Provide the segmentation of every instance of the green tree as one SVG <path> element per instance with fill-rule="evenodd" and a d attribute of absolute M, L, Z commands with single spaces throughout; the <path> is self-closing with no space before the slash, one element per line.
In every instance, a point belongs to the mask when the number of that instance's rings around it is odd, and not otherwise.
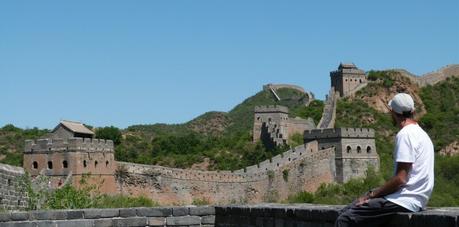
<path fill-rule="evenodd" d="M 119 145 L 121 142 L 122 138 L 122 134 L 120 130 L 117 127 L 111 126 L 109 127 L 98 128 L 96 131 L 96 138 L 102 139 L 106 139 L 111 140 L 113 141 L 115 145 Z"/>

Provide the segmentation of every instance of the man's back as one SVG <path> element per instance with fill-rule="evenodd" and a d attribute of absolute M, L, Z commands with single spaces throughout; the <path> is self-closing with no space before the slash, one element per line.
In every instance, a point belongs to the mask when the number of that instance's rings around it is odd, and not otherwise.
<path fill-rule="evenodd" d="M 418 211 L 426 206 L 427 202 L 431 195 L 434 183 L 434 148 L 432 142 L 426 132 L 417 124 L 410 124 L 402 128 L 396 137 L 395 156 L 395 166 L 397 162 L 408 163 L 412 163 L 412 167 L 409 173 L 407 182 L 403 188 L 384 197 L 388 200 L 412 211 Z"/>

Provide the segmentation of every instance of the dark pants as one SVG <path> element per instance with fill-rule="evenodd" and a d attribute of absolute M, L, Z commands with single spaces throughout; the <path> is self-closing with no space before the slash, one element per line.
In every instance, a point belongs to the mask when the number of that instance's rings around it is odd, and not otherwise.
<path fill-rule="evenodd" d="M 368 200 L 368 203 L 363 204 L 360 206 L 356 206 L 355 202 L 349 205 L 342 210 L 341 210 L 340 214 L 335 223 L 335 227 L 347 227 L 354 226 L 352 227 L 369 226 L 374 227 L 381 226 L 385 224 L 389 221 L 391 216 L 398 212 L 412 212 L 407 209 L 389 201 L 383 198 L 376 198 Z"/>

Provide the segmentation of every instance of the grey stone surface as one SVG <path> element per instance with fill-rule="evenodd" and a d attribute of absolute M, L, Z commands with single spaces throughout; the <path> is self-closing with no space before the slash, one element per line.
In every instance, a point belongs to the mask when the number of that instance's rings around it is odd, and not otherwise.
<path fill-rule="evenodd" d="M 30 213 L 30 219 L 33 220 L 60 220 L 67 219 L 68 212 L 66 211 L 35 211 Z M 69 211 L 73 214 L 77 211 L 73 212 Z M 82 214 L 81 217 L 82 219 Z"/>
<path fill-rule="evenodd" d="M 192 215 L 198 216 L 209 215 L 214 215 L 215 213 L 215 207 L 209 206 L 204 206 L 202 207 L 191 207 L 189 210 L 189 214 Z"/>
<path fill-rule="evenodd" d="M 148 225 L 151 226 L 164 226 L 166 223 L 166 218 L 164 217 L 149 217 L 148 220 Z"/>
<path fill-rule="evenodd" d="M 166 220 L 166 224 L 171 226 L 190 225 L 199 225 L 201 222 L 201 220 L 199 216 L 184 216 L 180 217 L 167 217 Z"/>
<path fill-rule="evenodd" d="M 103 218 L 116 217 L 120 216 L 120 212 L 119 209 L 85 209 L 83 210 L 84 214 L 84 218 L 88 219 Z"/>
<path fill-rule="evenodd" d="M 72 220 L 63 220 L 55 221 L 52 223 L 57 225 L 55 226 L 62 227 L 92 227 L 94 224 L 94 220 L 82 219 L 74 219 Z"/>
<path fill-rule="evenodd" d="M 94 209 L 72 210 L 22 212 L 4 213 L 0 215 L 0 226 L 11 226 L 15 227 L 26 226 L 61 226 L 65 227 L 106 226 L 182 226 L 190 227 L 195 226 L 279 226 L 288 227 L 292 226 L 332 227 L 339 211 L 344 206 L 338 206 L 303 204 L 292 205 L 272 204 L 219 207 L 214 208 L 215 215 L 184 215 L 189 208 L 185 207 L 151 208 L 128 208 L 122 209 L 124 214 L 129 215 L 137 214 L 142 216 L 132 216 L 125 218 L 119 217 L 116 209 Z M 405 227 L 413 226 L 428 227 L 458 226 L 459 208 L 439 208 L 417 213 L 398 213 L 390 221 L 390 226 Z M 189 213 L 202 214 L 212 212 L 206 208 L 192 210 L 196 207 L 192 207 Z M 180 216 L 171 216 L 174 209 Z M 162 215 L 164 216 L 148 216 L 146 215 Z M 91 213 L 88 218 L 86 213 Z M 85 219 L 78 217 L 83 215 Z M 100 216 L 111 216 L 104 218 Z"/>
<path fill-rule="evenodd" d="M 113 224 L 113 219 L 111 218 L 106 218 L 102 219 L 95 219 L 94 222 L 94 226 L 99 227 L 111 227 L 115 224 Z"/>
<path fill-rule="evenodd" d="M 10 219 L 14 221 L 19 221 L 28 220 L 29 218 L 29 213 L 27 212 L 14 212 L 12 213 L 11 214 Z"/>
<path fill-rule="evenodd" d="M 137 214 L 136 209 L 124 208 L 119 210 L 120 214 L 120 217 L 133 217 L 137 216 Z"/>
<path fill-rule="evenodd" d="M 175 216 L 184 216 L 189 215 L 189 208 L 187 207 L 176 207 L 172 208 L 172 215 Z"/>
<path fill-rule="evenodd" d="M 146 226 L 147 224 L 147 218 L 143 217 L 131 217 L 129 218 L 125 218 L 113 219 L 113 226 L 122 227 L 127 227 L 142 226 Z"/>
<path fill-rule="evenodd" d="M 215 215 L 209 215 L 207 216 L 202 216 L 201 219 L 201 224 L 214 224 L 215 222 Z"/>
<path fill-rule="evenodd" d="M 171 216 L 172 214 L 172 208 L 155 207 L 153 208 L 136 208 L 137 216 L 143 217 L 141 216 L 152 217 L 164 217 Z"/>

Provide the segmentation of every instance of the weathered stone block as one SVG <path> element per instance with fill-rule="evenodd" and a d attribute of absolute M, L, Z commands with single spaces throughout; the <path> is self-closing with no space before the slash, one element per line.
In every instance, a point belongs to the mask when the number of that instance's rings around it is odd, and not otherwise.
<path fill-rule="evenodd" d="M 113 224 L 113 219 L 111 218 L 107 218 L 103 219 L 95 219 L 94 222 L 94 226 L 99 227 L 111 227 L 115 224 Z"/>
<path fill-rule="evenodd" d="M 173 207 L 172 210 L 172 215 L 175 216 L 184 216 L 189 215 L 189 208 L 187 207 Z"/>
<path fill-rule="evenodd" d="M 192 207 L 189 209 L 190 215 L 200 216 L 207 215 L 214 215 L 215 213 L 215 207 L 207 206 L 204 206 L 200 207 Z"/>
<path fill-rule="evenodd" d="M 119 217 L 120 213 L 119 214 L 119 209 L 85 209 L 83 210 L 84 214 L 84 218 L 89 219 L 107 218 L 114 217 Z"/>
<path fill-rule="evenodd" d="M 10 218 L 11 220 L 16 221 L 21 221 L 28 220 L 29 218 L 29 213 L 27 212 L 13 212 L 12 214 L 11 212 Z"/>
<path fill-rule="evenodd" d="M 151 226 L 164 226 L 166 223 L 166 218 L 164 217 L 152 217 L 148 218 L 148 225 Z"/>
<path fill-rule="evenodd" d="M 67 210 L 66 213 L 67 213 L 67 217 L 65 218 L 70 219 L 83 219 L 84 217 L 84 212 L 81 210 Z"/>
<path fill-rule="evenodd" d="M 31 222 L 7 222 L 5 223 L 1 223 L 1 226 L 4 227 L 33 227 L 36 225 Z"/>
<path fill-rule="evenodd" d="M 10 213 L 0 213 L 0 222 L 4 222 L 9 221 L 11 220 L 11 216 Z"/>
<path fill-rule="evenodd" d="M 137 216 L 144 217 L 164 217 L 171 216 L 172 214 L 172 208 L 136 208 Z"/>
<path fill-rule="evenodd" d="M 57 225 L 53 222 L 55 221 L 51 221 L 47 220 L 45 221 L 35 221 L 31 222 L 33 223 L 35 227 L 53 227 Z"/>
<path fill-rule="evenodd" d="M 184 216 L 180 217 L 167 217 L 166 220 L 166 224 L 171 226 L 190 225 L 199 225 L 201 222 L 201 218 L 197 216 Z"/>
<path fill-rule="evenodd" d="M 62 220 L 67 218 L 67 212 L 65 211 L 32 211 L 34 212 L 30 212 L 30 220 Z"/>
<path fill-rule="evenodd" d="M 54 221 L 53 224 L 54 226 L 54 224 L 59 227 L 92 227 L 94 224 L 94 220 L 80 219 L 81 220 L 75 219 L 73 220 L 64 220 Z"/>
<path fill-rule="evenodd" d="M 201 219 L 201 224 L 215 224 L 215 215 L 210 215 L 206 216 L 202 216 Z"/>
<path fill-rule="evenodd" d="M 131 218 L 127 218 L 113 219 L 113 226 L 126 227 L 130 227 L 141 226 L 143 227 L 147 225 L 147 218 L 143 217 L 129 217 Z"/>
<path fill-rule="evenodd" d="M 420 213 L 416 213 L 418 214 L 413 214 L 410 221 L 410 225 L 415 226 L 421 227 L 442 226 L 454 226 L 457 224 L 456 221 L 457 215 L 453 215 L 446 213 L 426 214 Z"/>
<path fill-rule="evenodd" d="M 119 210 L 120 214 L 120 217 L 135 217 L 137 215 L 136 210 L 135 208 L 123 208 L 125 209 L 121 209 Z"/>

